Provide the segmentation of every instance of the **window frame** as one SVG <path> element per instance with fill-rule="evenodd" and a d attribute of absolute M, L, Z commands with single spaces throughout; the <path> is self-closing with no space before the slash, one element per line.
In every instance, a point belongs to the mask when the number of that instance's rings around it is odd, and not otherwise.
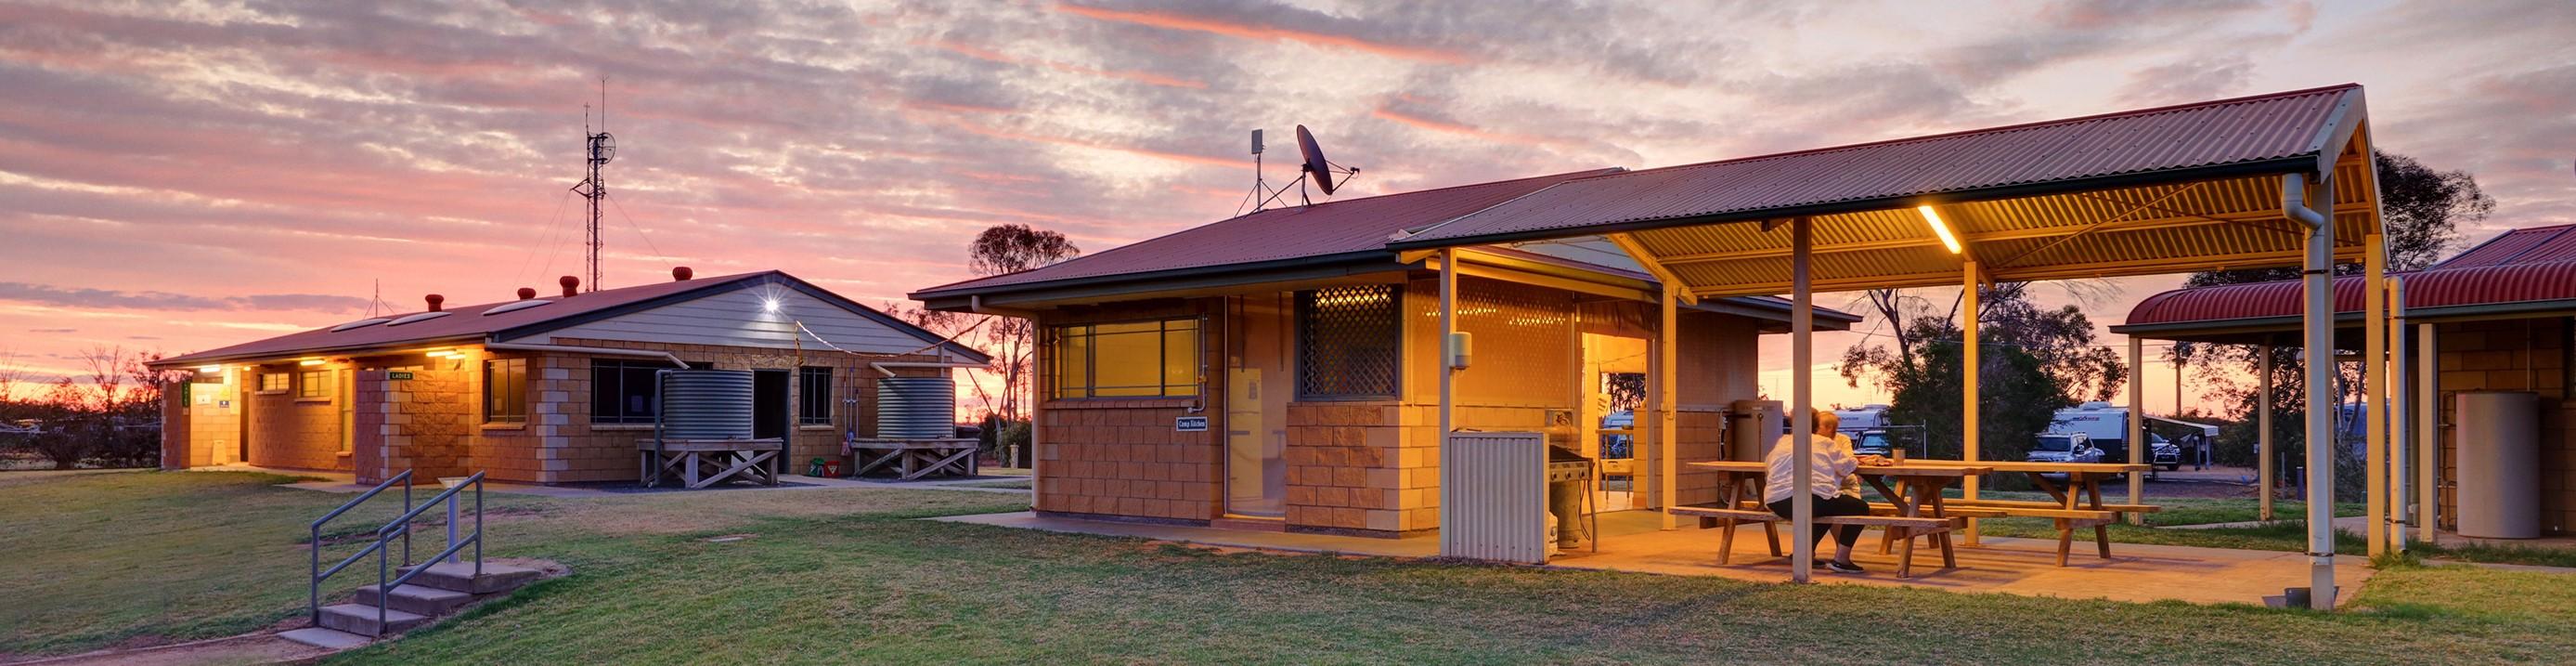
<path fill-rule="evenodd" d="M 625 385 L 630 373 L 645 380 L 649 386 L 654 372 L 671 368 L 667 362 L 637 360 L 618 358 L 592 358 L 590 369 L 590 422 L 594 425 L 650 425 L 658 420 L 660 397 L 657 391 L 647 391 L 644 405 L 638 411 L 630 413 L 625 407 L 630 396 L 625 392 Z M 610 385 L 602 381 L 601 370 L 611 368 L 617 370 L 611 376 L 618 380 L 614 385 L 617 395 L 613 404 L 620 405 L 616 414 L 603 415 L 600 410 L 603 393 Z M 705 362 L 686 362 L 689 369 L 711 369 L 712 365 Z"/>
<path fill-rule="evenodd" d="M 335 370 L 327 368 L 302 370 L 297 372 L 293 382 L 295 399 L 301 401 L 326 401 L 334 398 L 336 381 Z"/>
<path fill-rule="evenodd" d="M 286 372 L 259 372 L 258 377 L 259 386 L 256 392 L 262 394 L 285 394 L 293 391 L 294 374 Z M 270 386 L 274 377 L 276 386 Z"/>
<path fill-rule="evenodd" d="M 527 384 L 528 358 L 494 358 L 484 360 L 482 382 L 482 423 L 489 425 L 523 425 L 528 422 L 530 409 L 529 392 Z M 495 407 L 500 405 L 515 406 L 515 413 L 496 412 Z M 496 398 L 496 387 L 504 394 Z M 496 374 L 500 375 L 504 381 L 496 381 Z M 509 369 L 499 373 L 495 370 Z"/>
<path fill-rule="evenodd" d="M 1160 317 L 1052 325 L 1046 327 L 1048 358 L 1045 370 L 1049 384 L 1047 400 L 1158 400 L 1178 398 L 1197 398 L 1205 395 L 1206 331 L 1204 316 Z M 1191 345 L 1187 369 L 1190 379 L 1186 384 L 1157 383 L 1152 394 L 1101 395 L 1099 381 L 1099 328 L 1153 324 L 1155 376 L 1167 380 L 1171 375 L 1172 350 L 1168 344 L 1175 333 L 1186 332 Z M 1081 340 L 1083 381 L 1079 387 L 1069 386 L 1063 379 L 1064 347 L 1075 337 Z M 1118 331 L 1107 334 L 1114 336 L 1145 335 L 1147 331 Z M 1187 328 L 1174 328 L 1175 323 L 1187 324 Z M 1140 387 L 1117 386 L 1112 389 L 1127 389 Z M 1174 392 L 1175 388 L 1185 388 L 1187 392 Z"/>
<path fill-rule="evenodd" d="M 833 405 L 836 401 L 833 379 L 833 366 L 798 366 L 797 371 L 797 425 L 801 426 L 826 425 L 834 425 L 834 412 Z M 819 415 L 810 410 L 818 405 L 821 409 Z M 813 384 L 819 379 L 821 384 L 819 392 Z"/>

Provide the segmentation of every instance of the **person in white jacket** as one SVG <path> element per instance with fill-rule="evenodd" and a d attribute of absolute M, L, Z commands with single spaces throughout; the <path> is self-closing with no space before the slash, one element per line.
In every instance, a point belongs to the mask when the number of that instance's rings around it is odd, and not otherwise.
<path fill-rule="evenodd" d="M 1773 446 L 1766 457 L 1765 501 L 1774 513 L 1785 518 L 1791 517 L 1793 492 L 1803 489 L 1815 496 L 1812 516 L 1819 518 L 1838 516 L 1869 515 L 1869 504 L 1848 488 L 1845 482 L 1862 465 L 1880 466 L 1890 463 L 1879 456 L 1856 457 L 1848 441 L 1837 434 L 1838 419 L 1832 412 L 1818 409 L 1810 416 L 1813 426 L 1810 477 L 1803 483 L 1793 483 L 1795 457 L 1792 437 L 1784 434 Z M 1862 531 L 1860 525 L 1830 525 L 1819 522 L 1813 528 L 1809 541 L 1820 542 L 1830 531 L 1836 535 L 1836 551 L 1826 568 L 1838 573 L 1865 573 L 1864 569 L 1851 561 L 1853 549 Z"/>

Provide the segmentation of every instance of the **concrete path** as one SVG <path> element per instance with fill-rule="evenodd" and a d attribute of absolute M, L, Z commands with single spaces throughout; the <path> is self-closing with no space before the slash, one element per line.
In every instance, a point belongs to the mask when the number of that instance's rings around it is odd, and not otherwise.
<path fill-rule="evenodd" d="M 2054 540 L 1986 537 L 1979 547 L 1957 547 L 1958 569 L 1942 569 L 1937 548 L 1917 547 L 1914 577 L 1895 578 L 1896 556 L 1877 554 L 1878 534 L 1865 534 L 1856 560 L 1870 572 L 1851 576 L 1819 572 L 1813 579 L 1822 582 L 2141 602 L 2172 600 L 2200 603 L 2263 604 L 2264 598 L 2307 583 L 2311 565 L 2302 553 L 2114 543 L 2111 559 L 2097 557 L 2090 543 L 2078 544 L 2068 567 L 2056 566 Z M 1604 515 L 1600 553 L 1580 549 L 1555 556 L 1548 566 L 1678 575 L 1716 576 L 1756 582 L 1785 582 L 1785 558 L 1770 555 L 1758 526 L 1740 529 L 1731 565 L 1715 563 L 1719 532 L 1688 527 L 1668 532 L 1657 530 L 1655 515 L 1644 511 Z M 942 521 L 1277 551 L 1419 558 L 1437 556 L 1437 538 L 1427 536 L 1393 539 L 1080 520 L 1017 512 L 929 519 Z M 2338 558 L 2339 597 L 2346 601 L 2372 573 L 2362 558 Z"/>

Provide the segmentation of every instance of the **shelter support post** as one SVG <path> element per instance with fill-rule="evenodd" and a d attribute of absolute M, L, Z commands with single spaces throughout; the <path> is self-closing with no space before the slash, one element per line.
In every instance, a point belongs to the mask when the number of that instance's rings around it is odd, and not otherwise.
<path fill-rule="evenodd" d="M 2417 446 L 2414 488 L 2418 502 L 2416 525 L 2419 539 L 2427 543 L 2435 543 L 2438 529 L 2438 485 L 2441 442 L 2440 438 L 2439 371 L 2435 324 L 2416 324 L 2418 379 L 2414 386 L 2416 397 L 2414 405 L 2417 414 L 2415 424 Z"/>
<path fill-rule="evenodd" d="M 2385 366 L 2388 372 L 2387 417 L 2382 420 L 2390 429 L 2385 452 L 2387 483 L 2386 502 L 2389 511 L 2387 523 L 2387 547 L 2394 552 L 2405 552 L 2408 546 L 2408 530 L 2413 514 L 2409 506 L 2408 452 L 2413 444 L 2409 388 L 2413 382 L 2405 339 L 2407 330 L 2403 297 L 2404 287 L 2402 278 L 2388 277 L 2387 299 L 2390 315 L 2387 327 L 2388 359 Z"/>
<path fill-rule="evenodd" d="M 1981 344 L 1979 308 L 1981 304 L 1977 261 L 1965 262 L 1961 303 L 1962 321 L 1962 459 L 1969 461 L 1980 460 L 1980 361 Z M 1980 480 L 1977 476 L 1963 478 L 1962 495 L 1969 500 L 1978 500 Z M 1967 518 L 1966 544 L 1974 546 L 1980 543 L 1980 524 L 1977 518 Z"/>
<path fill-rule="evenodd" d="M 2311 609 L 2332 610 L 2337 594 L 2334 566 L 2333 494 L 2334 404 L 2335 375 L 2332 274 L 2333 263 L 2332 180 L 2326 180 L 2311 189 L 2299 173 L 2284 176 L 2284 210 L 2292 219 L 2305 224 L 2307 233 L 2303 269 L 2303 341 L 2305 425 L 2304 432 L 2311 585 Z M 2307 202 L 2315 202 L 2320 207 L 2312 210 Z"/>
<path fill-rule="evenodd" d="M 1659 295 L 1660 321 L 1654 367 L 1655 395 L 1655 433 L 1658 456 L 1656 480 L 1662 512 L 1661 529 L 1668 531 L 1678 529 L 1678 516 L 1672 510 L 1679 502 L 1677 491 L 1677 380 L 1678 358 L 1677 354 L 1678 302 L 1677 285 L 1665 283 Z"/>
<path fill-rule="evenodd" d="M 1815 540 L 1809 538 L 1814 522 L 1815 497 L 1808 486 L 1813 475 L 1813 425 L 1812 382 L 1813 332 L 1812 285 L 1810 272 L 1812 248 L 1812 223 L 1810 218 L 1801 216 L 1792 220 L 1792 366 L 1791 370 L 1792 400 L 1787 418 L 1791 425 L 1792 484 L 1792 523 L 1790 533 L 1795 544 L 1792 560 L 1792 581 L 1809 582 L 1814 561 Z"/>
<path fill-rule="evenodd" d="M 1449 438 L 1455 430 L 1453 418 L 1455 370 L 1449 357 L 1448 346 L 1456 331 L 1455 312 L 1455 296 L 1457 285 L 1457 253 L 1455 249 L 1445 248 L 1440 251 L 1439 296 L 1439 323 L 1441 335 L 1438 381 L 1438 399 L 1437 416 L 1439 432 L 1440 452 L 1444 457 L 1451 445 Z M 1440 505 L 1438 511 L 1439 524 L 1444 533 L 1453 525 L 1451 508 L 1457 499 L 1453 479 L 1453 465 L 1443 464 L 1440 468 Z M 1449 543 L 1444 536 L 1442 543 Z"/>
<path fill-rule="evenodd" d="M 2147 459 L 2145 455 L 2149 446 L 2144 425 L 2146 416 L 2143 407 L 2143 339 L 2132 335 L 2128 341 L 2128 356 L 2127 401 L 2128 409 L 2127 428 L 2124 434 L 2128 464 L 2135 465 L 2144 463 Z M 2129 473 L 2127 477 L 2129 504 L 2141 504 L 2145 474 Z M 2127 513 L 2130 524 L 2141 524 L 2141 514 Z"/>
<path fill-rule="evenodd" d="M 2260 520 L 2274 520 L 2275 500 L 2277 492 L 2277 462 L 2273 431 L 2274 402 L 2273 398 L 2274 348 L 2267 342 L 2257 346 L 2259 358 L 2257 406 L 2255 412 L 2257 435 L 2258 516 Z"/>
<path fill-rule="evenodd" d="M 2388 432 L 2388 408 L 2387 307 L 2385 288 L 2385 249 L 2378 234 L 2365 235 L 2364 318 L 2364 337 L 2363 368 L 2366 398 L 2362 411 L 2365 444 L 2364 461 L 2367 553 L 2374 557 L 2384 553 L 2388 542 L 2389 503 L 2387 469 Z"/>

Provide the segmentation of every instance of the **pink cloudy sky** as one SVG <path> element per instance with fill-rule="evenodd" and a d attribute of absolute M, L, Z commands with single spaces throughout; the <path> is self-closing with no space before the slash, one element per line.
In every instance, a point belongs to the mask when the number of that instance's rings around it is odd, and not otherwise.
<path fill-rule="evenodd" d="M 2561 0 L 2525 2 L 1653 3 L 1077 3 L 889 2 L 857 7 L 678 2 L 0 2 L 0 297 L 0 348 L 41 374 L 74 371 L 77 351 L 101 344 L 179 353 L 356 318 L 376 283 L 396 308 L 417 309 L 421 293 L 480 303 L 578 271 L 580 233 L 564 192 L 578 177 L 582 108 L 606 74 L 621 155 L 610 168 L 607 285 L 651 282 L 682 263 L 706 275 L 779 267 L 870 304 L 963 276 L 965 240 L 984 226 L 1012 221 L 1060 230 L 1095 251 L 1229 216 L 1250 179 L 1245 130 L 1314 127 L 1339 161 L 1365 168 L 1353 195 L 1606 166 L 1647 167 L 2346 82 L 2366 84 L 2381 145 L 2444 169 L 2471 169 L 2501 204 L 2473 240 L 2502 228 L 2576 221 L 2576 14 Z M 2178 278 L 2129 280 L 2090 308 L 2105 323 Z M 1774 351 L 1764 383 L 1785 394 L 1786 354 Z M 1840 403 L 1870 398 L 1832 379 L 1819 397 Z M 1821 339 L 1826 358 L 1860 336 Z"/>

